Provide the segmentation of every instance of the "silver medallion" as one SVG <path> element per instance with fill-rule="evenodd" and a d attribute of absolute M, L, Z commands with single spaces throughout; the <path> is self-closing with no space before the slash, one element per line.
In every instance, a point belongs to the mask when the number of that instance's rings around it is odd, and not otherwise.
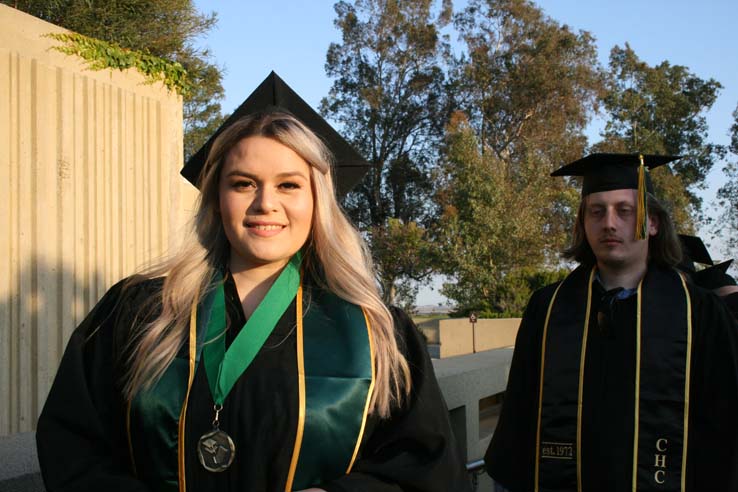
<path fill-rule="evenodd" d="M 213 472 L 221 472 L 227 469 L 233 462 L 235 455 L 235 446 L 229 435 L 216 427 L 214 430 L 205 434 L 199 439 L 197 448 L 199 461 L 206 470 Z"/>

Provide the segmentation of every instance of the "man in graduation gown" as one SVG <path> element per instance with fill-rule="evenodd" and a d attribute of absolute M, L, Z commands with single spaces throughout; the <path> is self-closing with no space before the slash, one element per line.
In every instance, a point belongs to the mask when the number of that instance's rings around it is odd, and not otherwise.
<path fill-rule="evenodd" d="M 725 284 L 715 290 L 716 294 L 723 300 L 737 321 L 738 319 L 738 285 L 733 277 L 726 274 Z"/>
<path fill-rule="evenodd" d="M 684 258 L 679 267 L 687 273 L 695 284 L 705 289 L 713 291 L 728 307 L 733 316 L 738 320 L 738 287 L 734 278 L 726 273 L 733 262 L 732 259 L 717 263 L 713 261 L 702 239 L 696 236 L 680 234 L 679 237 L 684 249 Z M 706 266 L 699 270 L 695 268 L 694 263 L 700 263 Z"/>
<path fill-rule="evenodd" d="M 693 275 L 694 282 L 701 287 L 713 291 L 726 305 L 735 318 L 738 320 L 738 287 L 734 278 L 727 274 L 727 269 L 734 260 L 728 260 L 696 272 Z"/>
<path fill-rule="evenodd" d="M 583 176 L 582 198 L 571 245 L 564 255 L 580 264 L 565 280 L 533 293 L 518 332 L 502 414 L 485 459 L 488 471 L 497 484 L 513 492 L 550 491 L 687 491 L 738 490 L 738 330 L 726 308 L 715 295 L 694 285 L 673 267 L 681 260 L 681 250 L 669 216 L 654 198 L 646 168 L 668 163 L 671 157 L 612 154 L 593 154 L 564 167 L 553 174 Z"/>

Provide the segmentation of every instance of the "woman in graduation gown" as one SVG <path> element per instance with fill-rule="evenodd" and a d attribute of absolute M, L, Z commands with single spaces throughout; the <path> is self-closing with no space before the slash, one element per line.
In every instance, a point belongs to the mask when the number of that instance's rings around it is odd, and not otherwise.
<path fill-rule="evenodd" d="M 239 120 L 217 136 L 200 177 L 201 196 L 194 224 L 194 236 L 179 254 L 158 267 L 114 285 L 72 335 L 38 424 L 37 443 L 43 477 L 48 491 L 123 490 L 355 491 L 465 491 L 469 487 L 430 360 L 413 324 L 400 310 L 387 310 L 378 294 L 366 245 L 336 204 L 327 148 L 305 125 L 287 113 L 272 111 Z"/>

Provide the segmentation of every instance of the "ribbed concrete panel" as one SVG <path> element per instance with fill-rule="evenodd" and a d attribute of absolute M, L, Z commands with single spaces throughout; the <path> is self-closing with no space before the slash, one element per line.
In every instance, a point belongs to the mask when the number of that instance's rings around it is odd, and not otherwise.
<path fill-rule="evenodd" d="M 109 286 L 164 253 L 174 242 L 196 194 L 178 175 L 182 160 L 182 100 L 159 85 L 148 85 L 136 72 L 89 72 L 80 61 L 49 49 L 56 42 L 43 35 L 64 30 L 0 4 L 0 232 L 4 239 L 0 241 L 0 436 L 33 430 L 70 334 Z"/>

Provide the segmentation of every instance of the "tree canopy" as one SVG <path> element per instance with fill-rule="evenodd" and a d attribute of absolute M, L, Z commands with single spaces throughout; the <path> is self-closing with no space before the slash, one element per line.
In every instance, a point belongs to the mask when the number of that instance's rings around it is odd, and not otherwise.
<path fill-rule="evenodd" d="M 726 240 L 727 252 L 732 258 L 738 258 L 738 106 L 733 113 L 734 120 L 730 130 L 730 135 L 731 139 L 729 144 L 730 158 L 724 166 L 723 171 L 726 177 L 726 182 L 718 191 L 718 196 L 719 204 L 722 208 L 722 212 L 716 232 Z"/>
<path fill-rule="evenodd" d="M 439 255 L 444 261 L 438 266 L 451 281 L 444 285 L 443 293 L 456 302 L 461 311 L 497 312 L 507 315 L 519 315 L 525 306 L 533 277 L 559 269 L 558 252 L 567 240 L 578 196 L 567 181 L 549 178 L 550 172 L 565 162 L 581 156 L 587 143 L 584 130 L 604 90 L 604 77 L 597 62 L 593 38 L 586 32 L 577 33 L 549 18 L 531 2 L 524 0 L 471 0 L 465 9 L 455 15 L 454 23 L 465 49 L 453 62 L 451 75 L 455 106 L 459 109 L 447 128 L 443 170 L 446 177 L 436 195 L 442 214 L 437 230 Z"/>
<path fill-rule="evenodd" d="M 438 249 L 439 267 L 452 281 L 444 285 L 442 293 L 457 302 L 457 311 L 464 314 L 474 311 L 485 316 L 517 316 L 522 312 L 533 288 L 538 288 L 535 278 L 548 278 L 560 268 L 549 257 L 552 238 L 562 236 L 553 226 L 553 204 L 575 203 L 578 197 L 571 188 L 551 185 L 548 175 L 540 172 L 532 160 L 527 166 L 501 159 L 491 152 L 482 153 L 476 133 L 462 112 L 452 118 L 447 132 L 446 159 L 442 170 L 443 177 L 436 198 L 443 210 L 434 244 Z"/>
<path fill-rule="evenodd" d="M 695 191 L 704 186 L 705 176 L 726 150 L 708 140 L 705 113 L 711 108 L 721 87 L 716 80 L 699 78 L 686 67 L 663 62 L 653 67 L 640 60 L 630 46 L 612 48 L 608 67 L 599 64 L 593 34 L 575 30 L 549 17 L 530 0 L 470 0 L 454 14 L 449 1 L 343 0 L 335 5 L 342 42 L 330 45 L 325 70 L 334 80 L 329 96 L 323 100 L 323 113 L 340 123 L 349 137 L 372 163 L 371 173 L 345 203 L 350 215 L 370 238 L 387 303 L 414 296 L 412 280 L 426 278 L 432 271 L 448 278 L 442 292 L 457 304 L 459 310 L 519 315 L 531 290 L 542 280 L 556 278 L 564 265 L 557 255 L 568 243 L 579 198 L 575 180 L 548 178 L 551 171 L 592 151 L 634 152 L 684 155 L 672 170 L 663 168 L 652 172 L 658 195 L 671 211 L 681 232 L 692 232 L 701 215 L 701 205 Z M 599 142 L 588 142 L 585 130 L 598 112 L 607 121 Z M 729 184 L 720 191 L 724 203 L 735 203 L 735 187 Z M 449 31 L 459 39 L 452 44 Z M 734 164 L 725 171 L 736 174 Z"/>
<path fill-rule="evenodd" d="M 594 147 L 599 150 L 676 155 L 683 157 L 671 166 L 657 169 L 653 174 L 657 194 L 667 205 L 681 231 L 690 232 L 701 217 L 701 201 L 694 191 L 703 187 L 708 172 L 724 153 L 723 148 L 708 141 L 705 115 L 716 100 L 721 84 L 713 79 L 704 80 L 689 71 L 687 67 L 671 64 L 666 61 L 652 67 L 640 59 L 627 43 L 624 48 L 616 46 L 610 52 L 608 90 L 603 102 L 607 117 L 607 123 L 602 135 L 603 140 Z"/>
<path fill-rule="evenodd" d="M 441 63 L 445 45 L 439 32 L 450 16 L 450 2 L 444 2 L 438 15 L 433 12 L 433 0 L 357 0 L 352 3 L 341 1 L 335 5 L 336 17 L 335 24 L 342 34 L 342 42 L 330 44 L 325 65 L 327 74 L 335 79 L 329 94 L 322 102 L 322 112 L 340 124 L 346 136 L 368 160 L 371 167 L 366 177 L 344 202 L 347 212 L 370 239 L 386 302 L 396 302 L 395 293 L 413 292 L 408 283 L 425 277 L 429 270 L 422 268 L 396 269 L 396 259 L 405 253 L 406 240 L 398 241 L 398 237 L 413 238 L 412 243 L 422 250 L 425 235 L 422 229 L 432 215 L 430 170 L 434 167 L 443 127 L 445 74 Z"/>
<path fill-rule="evenodd" d="M 537 159 L 543 167 L 557 165 L 582 153 L 587 141 L 583 132 L 602 94 L 604 78 L 598 65 L 593 37 L 587 32 L 573 32 L 567 27 L 544 15 L 541 9 L 528 0 L 470 0 L 466 8 L 455 15 L 454 22 L 464 49 L 454 62 L 453 73 L 456 106 L 467 113 L 484 149 L 492 152 L 500 159 L 510 162 L 517 160 Z"/>

